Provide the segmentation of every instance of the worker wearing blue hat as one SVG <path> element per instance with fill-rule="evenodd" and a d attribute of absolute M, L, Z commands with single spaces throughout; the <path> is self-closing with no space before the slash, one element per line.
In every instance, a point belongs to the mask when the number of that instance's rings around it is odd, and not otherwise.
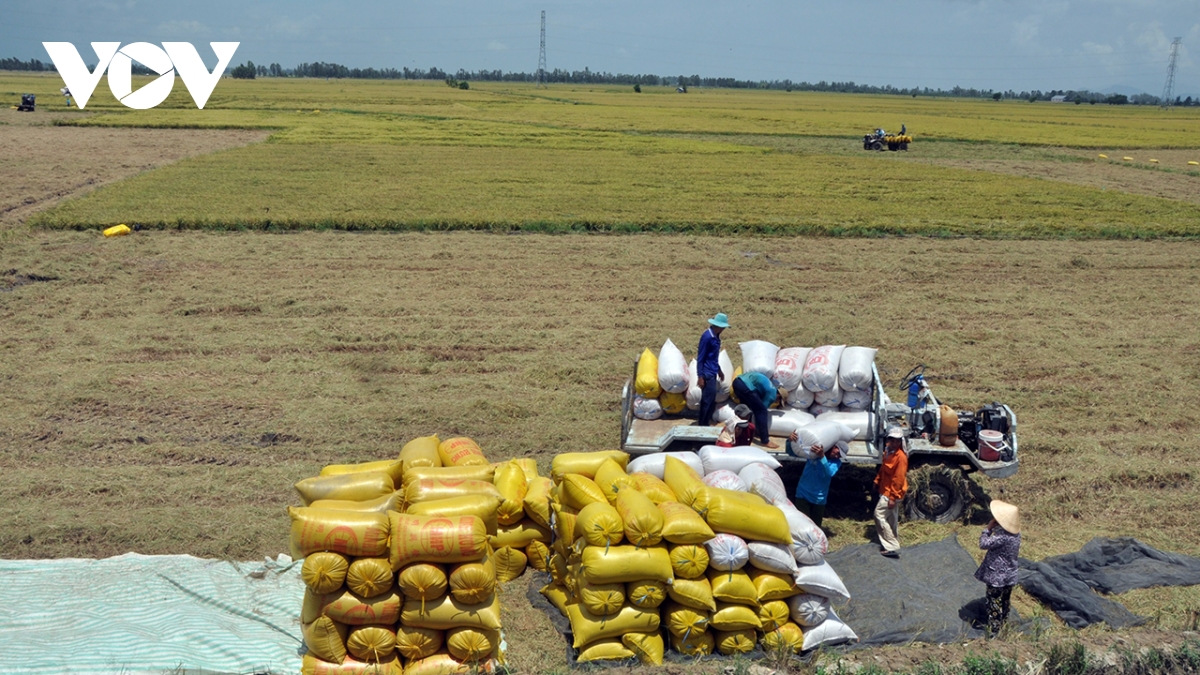
<path fill-rule="evenodd" d="M 729 325 L 727 314 L 721 312 L 708 320 L 709 326 L 700 337 L 697 355 L 697 384 L 701 389 L 702 393 L 698 414 L 698 425 L 705 426 L 712 424 L 711 419 L 715 409 L 715 401 L 719 382 L 724 376 L 719 364 L 719 357 L 721 350 L 721 334 Z"/>

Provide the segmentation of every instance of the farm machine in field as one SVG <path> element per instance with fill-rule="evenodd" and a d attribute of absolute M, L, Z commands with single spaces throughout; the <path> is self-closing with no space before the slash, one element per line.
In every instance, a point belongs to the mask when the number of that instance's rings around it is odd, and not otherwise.
<path fill-rule="evenodd" d="M 877 151 L 887 150 L 892 151 L 906 151 L 913 138 L 906 133 L 906 128 L 902 128 L 901 134 L 890 134 L 880 127 L 872 132 L 863 136 L 863 149 Z"/>

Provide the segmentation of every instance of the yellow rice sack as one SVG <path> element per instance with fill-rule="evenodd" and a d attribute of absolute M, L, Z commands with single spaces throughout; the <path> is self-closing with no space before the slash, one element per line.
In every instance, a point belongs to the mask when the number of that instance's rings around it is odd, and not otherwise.
<path fill-rule="evenodd" d="M 406 515 L 423 516 L 434 516 L 444 518 L 452 518 L 469 515 L 479 517 L 484 523 L 485 528 L 489 535 L 496 533 L 498 529 L 498 520 L 497 515 L 500 501 L 492 496 L 472 494 L 430 501 L 425 501 L 409 505 L 405 511 Z"/>
<path fill-rule="evenodd" d="M 326 594 L 317 594 L 307 587 L 303 596 L 300 619 L 302 623 L 311 623 L 321 616 Z"/>
<path fill-rule="evenodd" d="M 718 602 L 717 611 L 712 614 L 710 624 L 715 630 L 724 631 L 756 630 L 762 627 L 761 620 L 758 615 L 758 609 L 736 604 Z"/>
<path fill-rule="evenodd" d="M 441 442 L 438 448 L 439 455 L 443 466 L 455 466 L 488 465 L 489 463 L 477 443 L 470 438 L 462 437 L 457 437 Z"/>
<path fill-rule="evenodd" d="M 554 530 L 556 537 L 552 543 L 563 555 L 567 555 L 566 550 L 573 546 L 577 538 L 577 512 L 565 507 L 556 510 L 554 514 Z"/>
<path fill-rule="evenodd" d="M 568 474 L 562 478 L 562 504 L 574 509 L 580 510 L 589 504 L 597 502 L 609 503 L 601 489 L 591 478 L 578 474 Z"/>
<path fill-rule="evenodd" d="M 549 543 L 552 539 L 549 529 L 541 526 L 531 520 L 527 519 L 521 521 L 514 525 L 500 526 L 496 535 L 490 538 L 491 547 L 498 548 L 504 547 L 523 548 L 535 541 Z"/>
<path fill-rule="evenodd" d="M 649 610 L 658 608 L 667 598 L 666 589 L 668 585 L 661 581 L 649 579 L 625 583 L 625 593 L 629 603 L 641 609 Z"/>
<path fill-rule="evenodd" d="M 308 555 L 304 560 L 301 570 L 301 577 L 307 587 L 317 594 L 327 594 L 338 590 L 344 583 L 349 567 L 349 562 L 346 557 L 340 554 L 331 552 L 319 552 Z"/>
<path fill-rule="evenodd" d="M 627 466 L 629 459 L 629 455 L 622 451 L 611 451 L 579 452 L 557 454 L 552 460 L 551 469 L 551 477 L 556 483 L 561 481 L 568 474 L 578 474 L 590 479 L 594 478 L 596 470 L 605 459 L 612 458 L 623 468 Z"/>
<path fill-rule="evenodd" d="M 499 632 L 467 627 L 461 627 L 448 630 L 445 637 L 446 648 L 450 655 L 459 660 L 466 662 L 476 662 L 484 660 L 491 656 L 500 643 Z"/>
<path fill-rule="evenodd" d="M 792 576 L 754 568 L 746 568 L 754 585 L 760 602 L 785 599 L 803 593 L 803 589 L 797 586 Z"/>
<path fill-rule="evenodd" d="M 448 588 L 448 578 L 441 566 L 425 563 L 414 563 L 401 569 L 396 577 L 397 587 L 405 597 L 415 600 L 433 600 L 445 594 Z"/>
<path fill-rule="evenodd" d="M 525 552 L 528 560 L 528 564 L 536 570 L 543 572 L 549 572 L 549 560 L 551 556 L 551 549 L 546 543 L 538 541 L 533 541 L 526 547 Z"/>
<path fill-rule="evenodd" d="M 565 616 L 567 615 L 567 605 L 572 604 L 572 599 L 565 587 L 556 583 L 552 583 L 545 586 L 539 591 L 547 600 Z"/>
<path fill-rule="evenodd" d="M 409 662 L 404 669 L 404 675 L 468 675 L 476 670 L 472 664 L 465 663 L 460 661 L 444 651 L 435 654 L 416 661 Z"/>
<path fill-rule="evenodd" d="M 529 482 L 523 504 L 526 515 L 540 525 L 550 527 L 551 516 L 550 493 L 553 483 L 549 478 L 541 477 L 536 477 Z"/>
<path fill-rule="evenodd" d="M 496 582 L 501 583 L 506 583 L 520 577 L 525 571 L 528 561 L 527 557 L 522 549 L 505 546 L 495 550 L 492 559 L 496 572 Z"/>
<path fill-rule="evenodd" d="M 621 660 L 633 658 L 636 654 L 624 645 L 620 639 L 609 638 L 596 641 L 581 648 L 576 657 L 576 662 L 587 662 L 603 660 Z"/>
<path fill-rule="evenodd" d="M 397 626 L 396 637 L 396 649 L 405 659 L 416 660 L 430 656 L 436 653 L 442 648 L 444 640 L 443 631 L 405 626 L 401 624 Z"/>
<path fill-rule="evenodd" d="M 364 597 L 373 597 L 389 589 L 392 585 L 394 577 L 393 571 L 387 558 L 358 558 L 349 565 L 345 583 L 350 590 Z"/>
<path fill-rule="evenodd" d="M 612 546 L 607 550 L 597 547 L 588 547 L 583 550 L 581 558 L 582 575 L 591 583 L 622 583 L 647 579 L 669 582 L 674 579 L 669 555 L 663 546 L 655 546 L 644 548 L 627 546 Z"/>
<path fill-rule="evenodd" d="M 442 464 L 438 450 L 440 439 L 434 435 L 414 439 L 405 444 L 399 454 L 399 458 L 402 463 L 402 471 L 406 474 L 412 469 L 426 467 L 440 467 Z"/>
<path fill-rule="evenodd" d="M 496 583 L 496 571 L 492 559 L 488 557 L 481 561 L 456 565 L 451 571 L 448 577 L 450 593 L 458 602 L 469 605 L 475 605 L 483 602 L 494 594 Z"/>
<path fill-rule="evenodd" d="M 672 600 L 679 604 L 696 609 L 715 612 L 717 607 L 712 591 L 711 585 L 707 578 L 702 577 L 697 579 L 683 579 L 677 577 L 671 585 L 667 587 L 667 593 Z"/>
<path fill-rule="evenodd" d="M 691 634 L 702 633 L 708 628 L 711 618 L 711 613 L 707 611 L 690 607 L 669 600 L 662 606 L 662 619 L 671 635 L 680 637 Z"/>
<path fill-rule="evenodd" d="M 745 605 L 757 608 L 759 604 L 757 589 L 746 572 L 742 570 L 726 571 L 710 569 L 707 576 L 711 584 L 714 598 L 719 601 Z"/>
<path fill-rule="evenodd" d="M 785 624 L 789 621 L 790 613 L 790 609 L 786 601 L 780 600 L 771 600 L 762 603 L 759 608 L 758 613 L 761 624 L 761 630 L 766 631 L 773 631 Z"/>
<path fill-rule="evenodd" d="M 709 526 L 699 514 L 690 507 L 678 502 L 672 501 L 659 503 L 658 507 L 663 519 L 662 538 L 674 544 L 702 544 L 714 538 L 715 534 Z"/>
<path fill-rule="evenodd" d="M 741 629 L 729 631 L 714 630 L 715 649 L 721 654 L 726 655 L 745 654 L 754 650 L 757 636 L 754 629 Z"/>
<path fill-rule="evenodd" d="M 703 656 L 712 654 L 716 643 L 711 633 L 706 630 L 698 632 L 693 632 L 685 636 L 670 634 L 670 640 L 672 648 L 679 653 L 689 656 Z"/>
<path fill-rule="evenodd" d="M 525 473 L 517 463 L 510 461 L 499 465 L 495 472 L 494 483 L 501 496 L 501 500 L 498 508 L 497 517 L 500 525 L 512 525 L 525 518 L 524 499 L 527 493 L 527 485 Z"/>
<path fill-rule="evenodd" d="M 363 513 L 317 509 L 309 507 L 289 507 L 288 512 L 291 519 L 291 530 L 290 545 L 292 557 L 298 559 L 313 553 L 325 551 L 340 553 L 350 556 L 378 557 L 385 554 L 389 539 L 389 528 L 388 516 L 376 513 Z"/>
<path fill-rule="evenodd" d="M 704 576 L 708 568 L 710 559 L 705 547 L 701 545 L 689 544 L 670 546 L 669 551 L 669 557 L 675 578 L 697 579 Z"/>
<path fill-rule="evenodd" d="M 649 498 L 637 491 L 628 489 L 618 492 L 615 502 L 615 506 L 624 523 L 626 539 L 638 547 L 652 546 L 662 541 L 664 520 L 660 511 Z"/>
<path fill-rule="evenodd" d="M 768 504 L 757 495 L 718 488 L 709 488 L 708 508 L 704 515 L 708 523 L 715 532 L 722 532 L 736 535 L 746 540 L 763 541 L 787 545 L 791 545 L 791 533 L 787 520 L 778 507 Z"/>
<path fill-rule="evenodd" d="M 404 474 L 401 485 L 405 487 L 412 482 L 431 479 L 446 480 L 476 480 L 490 483 L 494 482 L 495 467 L 491 465 L 469 465 L 465 466 L 441 467 L 443 466 L 409 468 Z"/>
<path fill-rule="evenodd" d="M 401 597 L 392 590 L 366 599 L 348 590 L 342 593 L 325 596 L 321 612 L 335 621 L 353 626 L 379 624 L 391 624 L 396 622 L 400 615 Z"/>
<path fill-rule="evenodd" d="M 637 363 L 635 383 L 635 392 L 645 398 L 657 398 L 662 392 L 657 376 L 658 366 L 658 359 L 651 350 L 646 348 L 639 358 Z"/>
<path fill-rule="evenodd" d="M 387 511 L 397 511 L 401 509 L 403 495 L 403 491 L 397 490 L 389 494 L 374 499 L 363 501 L 358 501 L 327 499 L 316 500 L 310 504 L 310 508 L 364 512 L 370 512 L 386 514 Z"/>
<path fill-rule="evenodd" d="M 708 488 L 694 470 L 685 463 L 674 457 L 666 456 L 664 467 L 664 481 L 676 495 L 679 501 L 703 515 L 708 510 Z"/>
<path fill-rule="evenodd" d="M 622 643 L 635 654 L 641 664 L 646 665 L 661 666 L 663 662 L 665 646 L 662 634 L 658 631 L 642 633 L 635 632 L 622 635 Z"/>
<path fill-rule="evenodd" d="M 625 585 L 617 583 L 607 584 L 593 584 L 585 582 L 579 586 L 579 601 L 588 611 L 597 616 L 611 616 L 618 613 L 625 603 Z"/>
<path fill-rule="evenodd" d="M 681 414 L 686 408 L 686 395 L 682 393 L 663 392 L 658 398 L 660 404 L 664 412 L 668 414 Z"/>
<path fill-rule="evenodd" d="M 600 487 L 608 503 L 615 504 L 616 494 L 622 490 L 636 490 L 636 483 L 615 460 L 608 458 L 597 468 L 593 481 Z"/>
<path fill-rule="evenodd" d="M 564 556 L 558 553 L 555 553 L 550 556 L 548 567 L 552 578 L 555 583 L 565 585 L 568 574 L 568 570 L 566 560 Z"/>
<path fill-rule="evenodd" d="M 390 475 L 395 486 L 401 485 L 403 481 L 403 466 L 401 460 L 382 460 L 362 463 L 326 465 L 320 472 L 320 476 L 326 476 L 373 472 L 383 472 Z"/>
<path fill-rule="evenodd" d="M 347 658 L 340 664 L 323 661 L 310 653 L 303 657 L 301 665 L 301 675 L 401 675 L 406 671 L 402 667 L 399 659 L 394 657 L 382 663 L 368 663 Z"/>
<path fill-rule="evenodd" d="M 593 502 L 582 509 L 576 518 L 576 537 L 581 538 L 590 545 L 602 547 L 619 544 L 624 536 L 625 528 L 624 522 L 617 510 L 606 502 Z"/>
<path fill-rule="evenodd" d="M 651 499 L 657 506 L 665 502 L 675 502 L 679 499 L 667 484 L 652 474 L 642 472 L 638 472 L 629 475 L 634 482 L 634 488 Z"/>
<path fill-rule="evenodd" d="M 449 563 L 477 560 L 483 556 L 486 550 L 488 537 L 483 520 L 474 516 L 462 516 L 454 518 L 444 518 L 429 516 L 414 516 L 392 512 L 388 514 L 392 533 L 389 549 L 389 560 L 394 571 L 414 562 Z"/>
<path fill-rule="evenodd" d="M 345 641 L 348 634 L 348 626 L 333 621 L 330 617 L 321 616 L 311 623 L 302 624 L 302 634 L 304 642 L 310 653 L 324 661 L 340 664 L 344 661 L 347 655 Z"/>
<path fill-rule="evenodd" d="M 803 650 L 804 635 L 802 629 L 796 624 L 788 622 L 771 631 L 766 632 L 762 639 L 764 646 L 771 652 L 789 651 L 799 655 Z"/>
<path fill-rule="evenodd" d="M 647 611 L 628 605 L 622 608 L 615 616 L 596 616 L 579 604 L 568 605 L 568 618 L 570 622 L 574 639 L 573 646 L 577 648 L 604 638 L 618 638 L 626 632 L 645 632 L 657 630 L 659 626 L 659 614 L 655 611 Z"/>
<path fill-rule="evenodd" d="M 385 661 L 394 655 L 396 643 L 396 634 L 390 626 L 358 626 L 351 630 L 346 641 L 346 650 L 356 658 L 364 661 L 373 662 Z"/>
<path fill-rule="evenodd" d="M 384 472 L 367 472 L 305 478 L 294 485 L 306 506 L 317 500 L 330 499 L 334 500 L 365 501 L 388 495 L 395 489 L 391 476 Z"/>
<path fill-rule="evenodd" d="M 536 460 L 527 457 L 525 458 L 518 458 L 511 460 L 519 465 L 526 477 L 526 482 L 528 483 L 539 477 Z"/>
<path fill-rule="evenodd" d="M 450 595 L 428 602 L 405 600 L 399 619 L 404 625 L 441 630 L 462 627 L 471 627 L 495 630 L 501 629 L 499 596 L 494 595 L 480 603 L 471 605 L 460 602 Z"/>
<path fill-rule="evenodd" d="M 475 480 L 439 479 L 434 478 L 410 482 L 404 489 L 404 503 L 407 508 L 416 503 L 446 499 L 465 496 L 480 495 L 494 498 L 499 502 L 503 498 L 493 483 Z"/>

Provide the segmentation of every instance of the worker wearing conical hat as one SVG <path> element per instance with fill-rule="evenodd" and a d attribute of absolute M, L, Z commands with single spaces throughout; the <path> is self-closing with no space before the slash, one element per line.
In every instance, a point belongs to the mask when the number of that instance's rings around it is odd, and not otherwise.
<path fill-rule="evenodd" d="M 1018 579 L 1018 558 L 1021 539 L 1019 510 L 1016 506 L 1000 500 L 991 500 L 990 510 L 993 517 L 981 534 L 979 547 L 987 552 L 974 577 L 987 584 L 987 635 L 993 638 L 1000 630 L 1009 615 L 1011 592 Z"/>

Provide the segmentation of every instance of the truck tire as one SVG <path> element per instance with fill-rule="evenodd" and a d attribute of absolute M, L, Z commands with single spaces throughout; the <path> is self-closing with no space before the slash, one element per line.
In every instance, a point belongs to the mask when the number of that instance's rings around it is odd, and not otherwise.
<path fill-rule="evenodd" d="M 934 465 L 925 467 L 909 472 L 908 477 L 911 490 L 904 501 L 906 515 L 909 520 L 927 520 L 941 525 L 960 519 L 964 513 L 968 500 L 966 480 L 961 470 Z"/>
<path fill-rule="evenodd" d="M 879 141 L 874 141 L 871 146 L 871 149 L 877 151 L 883 151 L 883 144 Z"/>

